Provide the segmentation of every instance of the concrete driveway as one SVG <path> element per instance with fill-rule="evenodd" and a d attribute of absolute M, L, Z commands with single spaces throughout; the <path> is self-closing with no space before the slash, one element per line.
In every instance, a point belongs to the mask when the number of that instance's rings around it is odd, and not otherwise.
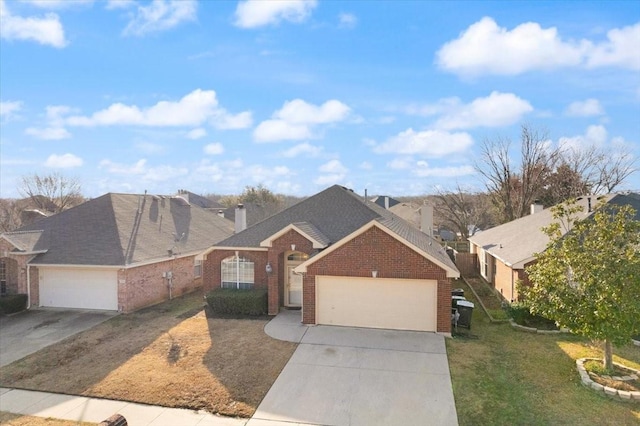
<path fill-rule="evenodd" d="M 299 325 L 299 312 L 297 312 L 298 324 L 280 325 L 276 333 L 294 340 L 299 336 L 299 346 L 262 402 L 247 426 L 267 426 L 300 424 L 325 425 L 458 425 L 444 340 L 442 336 L 430 333 L 322 326 L 308 327 Z M 265 329 L 269 335 L 275 329 L 271 323 L 271 330 Z"/>
<path fill-rule="evenodd" d="M 5 366 L 43 348 L 101 323 L 118 314 L 117 312 L 105 311 L 65 310 L 41 309 L 32 309 L 15 315 L 0 317 L 0 366 Z"/>

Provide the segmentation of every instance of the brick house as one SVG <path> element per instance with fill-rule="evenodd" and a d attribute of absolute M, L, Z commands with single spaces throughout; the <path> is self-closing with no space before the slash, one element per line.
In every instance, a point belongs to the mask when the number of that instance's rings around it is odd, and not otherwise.
<path fill-rule="evenodd" d="M 335 185 L 295 205 L 216 244 L 203 253 L 203 284 L 205 291 L 220 288 L 267 288 L 269 315 L 276 315 L 282 307 L 301 310 L 302 323 L 429 331 L 450 334 L 451 279 L 459 276 L 458 270 L 437 242 L 392 213 L 345 188 Z"/>
<path fill-rule="evenodd" d="M 480 275 L 484 278 L 509 302 L 518 301 L 517 283 L 521 280 L 526 286 L 529 282 L 525 269 L 535 261 L 535 254 L 544 251 L 549 241 L 547 235 L 541 230 L 555 221 L 551 209 L 544 209 L 542 205 L 534 204 L 531 208 L 531 214 L 515 220 L 481 232 L 469 238 L 470 246 L 470 253 L 477 256 Z M 577 202 L 582 208 L 581 218 L 589 217 L 600 203 L 605 203 L 619 205 L 631 205 L 636 211 L 636 218 L 640 221 L 640 194 L 635 193 L 598 195 L 578 198 Z"/>
<path fill-rule="evenodd" d="M 233 223 L 196 205 L 192 205 L 181 197 L 108 193 L 60 213 L 42 219 L 16 231 L 0 234 L 0 286 L 3 293 L 25 293 L 29 295 L 29 306 L 115 310 L 129 312 L 201 288 L 201 266 L 196 256 L 209 246 L 233 234 Z"/>

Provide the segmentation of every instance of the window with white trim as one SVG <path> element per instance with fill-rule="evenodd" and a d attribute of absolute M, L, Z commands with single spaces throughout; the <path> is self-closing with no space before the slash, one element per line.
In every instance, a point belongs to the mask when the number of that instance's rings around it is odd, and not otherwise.
<path fill-rule="evenodd" d="M 202 275 L 202 260 L 195 260 L 194 265 L 194 277 L 201 277 Z"/>
<path fill-rule="evenodd" d="M 254 282 L 254 262 L 243 257 L 236 256 L 232 256 L 222 260 L 221 265 L 221 288 L 246 289 L 252 289 Z"/>

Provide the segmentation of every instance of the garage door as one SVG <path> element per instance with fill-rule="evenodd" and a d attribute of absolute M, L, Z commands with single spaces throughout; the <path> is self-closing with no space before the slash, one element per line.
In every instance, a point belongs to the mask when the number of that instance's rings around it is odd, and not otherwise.
<path fill-rule="evenodd" d="M 391 279 L 350 277 L 316 276 L 316 311 L 318 324 L 422 331 L 436 331 L 437 307 L 437 281 L 428 280 Z"/>
<path fill-rule="evenodd" d="M 117 293 L 117 270 L 68 269 L 60 268 L 40 268 L 39 283 L 40 306 L 51 307 L 109 310 L 117 310 L 118 306 Z"/>

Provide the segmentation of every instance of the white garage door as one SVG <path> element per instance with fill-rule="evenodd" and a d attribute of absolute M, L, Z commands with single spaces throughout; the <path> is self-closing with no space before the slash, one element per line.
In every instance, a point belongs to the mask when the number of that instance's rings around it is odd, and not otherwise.
<path fill-rule="evenodd" d="M 431 280 L 388 279 L 351 277 L 316 276 L 316 311 L 318 324 L 407 330 L 436 331 L 437 321 L 437 281 Z"/>
<path fill-rule="evenodd" d="M 107 270 L 52 268 L 40 268 L 39 283 L 40 306 L 53 307 L 110 310 L 118 310 L 117 289 L 117 270 Z"/>

